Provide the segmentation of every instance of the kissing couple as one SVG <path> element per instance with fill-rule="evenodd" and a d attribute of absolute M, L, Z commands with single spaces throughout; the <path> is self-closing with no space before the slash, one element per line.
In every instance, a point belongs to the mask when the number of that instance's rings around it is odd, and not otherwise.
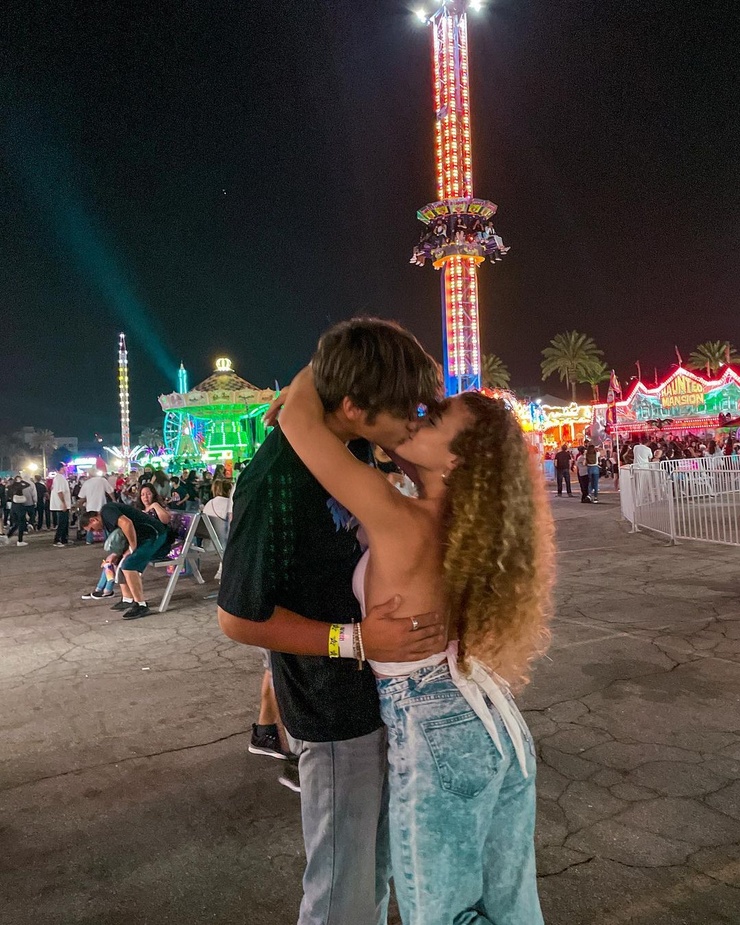
<path fill-rule="evenodd" d="M 275 696 L 299 767 L 306 864 L 298 925 L 386 925 L 392 876 L 403 925 L 537 925 L 543 921 L 537 892 L 534 849 L 536 750 L 510 691 L 528 683 L 531 663 L 546 650 L 553 559 L 552 524 L 541 478 L 515 416 L 504 403 L 473 392 L 443 399 L 438 364 L 406 329 L 379 319 L 361 318 L 339 323 L 323 335 L 309 366 L 300 372 L 270 410 L 275 426 L 238 482 L 218 604 L 221 629 L 233 640 L 270 650 Z M 373 446 L 383 448 L 414 481 L 418 497 L 407 497 L 374 465 Z"/>

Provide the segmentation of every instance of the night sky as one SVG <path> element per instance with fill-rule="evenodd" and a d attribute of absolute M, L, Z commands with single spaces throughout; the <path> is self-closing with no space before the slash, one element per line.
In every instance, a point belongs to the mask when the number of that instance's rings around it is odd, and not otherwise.
<path fill-rule="evenodd" d="M 0 56 L 2 334 L 0 338 L 0 432 L 29 424 L 83 437 L 117 427 L 115 352 L 118 330 L 129 335 L 133 420 L 139 427 L 161 420 L 156 395 L 175 389 L 174 369 L 183 359 L 193 385 L 210 373 L 214 357 L 228 354 L 241 375 L 263 388 L 287 380 L 306 361 L 321 330 L 342 318 L 371 313 L 406 323 L 432 352 L 440 356 L 439 274 L 408 262 L 421 227 L 414 212 L 434 197 L 430 35 L 404 3 L 397 0 L 251 3 L 246 0 L 73 0 L 5 0 L 0 16 L 5 51 Z M 498 353 L 510 367 L 515 385 L 536 387 L 542 349 L 557 332 L 575 328 L 592 335 L 625 381 L 640 358 L 644 374 L 670 369 L 676 343 L 684 356 L 701 340 L 730 338 L 740 348 L 740 82 L 737 51 L 740 32 L 736 2 L 641 0 L 492 0 L 481 15 L 470 15 L 475 190 L 500 205 L 495 228 L 512 248 L 504 263 L 480 271 L 483 349 Z M 556 378 L 542 390 L 564 393 Z"/>

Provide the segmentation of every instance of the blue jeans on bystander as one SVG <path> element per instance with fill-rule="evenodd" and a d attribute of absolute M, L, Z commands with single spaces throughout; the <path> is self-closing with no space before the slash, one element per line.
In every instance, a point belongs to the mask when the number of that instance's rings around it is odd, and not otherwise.
<path fill-rule="evenodd" d="M 589 490 L 590 494 L 593 499 L 598 499 L 600 468 L 598 465 L 589 465 L 588 467 Z"/>

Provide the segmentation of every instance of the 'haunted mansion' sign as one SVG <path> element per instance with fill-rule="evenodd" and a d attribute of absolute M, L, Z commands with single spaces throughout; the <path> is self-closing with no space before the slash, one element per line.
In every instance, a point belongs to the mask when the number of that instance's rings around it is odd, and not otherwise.
<path fill-rule="evenodd" d="M 740 417 L 740 376 L 731 367 L 724 367 L 718 378 L 709 380 L 692 371 L 679 367 L 666 379 L 652 388 L 637 380 L 625 392 L 625 398 L 616 405 L 618 426 L 635 429 L 638 425 L 670 420 L 673 427 L 686 427 L 698 430 L 702 428 L 710 430 L 720 426 L 720 414 L 733 418 Z M 595 415 L 598 421 L 606 422 L 606 403 L 594 406 Z"/>

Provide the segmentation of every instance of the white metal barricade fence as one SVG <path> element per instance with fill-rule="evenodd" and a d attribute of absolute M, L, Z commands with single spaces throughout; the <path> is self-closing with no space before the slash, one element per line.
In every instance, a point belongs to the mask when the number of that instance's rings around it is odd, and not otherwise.
<path fill-rule="evenodd" d="M 664 535 L 673 543 L 678 539 L 687 539 L 740 546 L 740 456 L 721 456 L 704 458 L 669 460 L 643 468 L 632 467 L 631 476 L 632 502 L 632 522 L 634 530 L 645 529 Z"/>

